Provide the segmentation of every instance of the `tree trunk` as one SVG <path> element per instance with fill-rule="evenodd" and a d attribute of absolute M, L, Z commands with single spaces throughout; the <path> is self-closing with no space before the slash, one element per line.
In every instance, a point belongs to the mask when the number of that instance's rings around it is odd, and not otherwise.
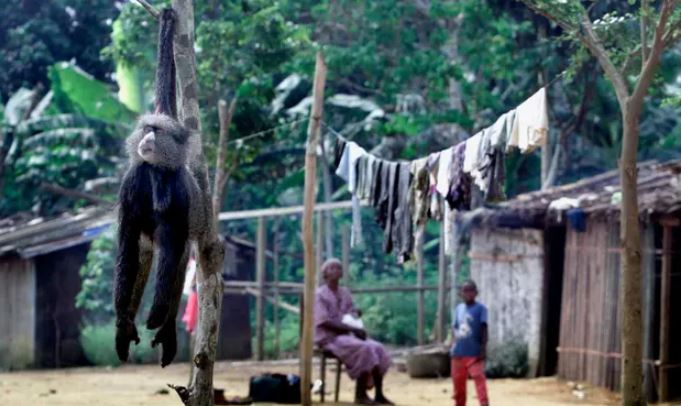
<path fill-rule="evenodd" d="M 223 290 L 221 272 L 224 256 L 224 247 L 217 233 L 217 217 L 213 215 L 213 210 L 206 163 L 202 151 L 196 151 L 190 165 L 193 173 L 197 178 L 202 194 L 202 204 L 200 209 L 207 220 L 205 232 L 197 241 L 198 251 L 197 290 L 199 302 L 199 319 L 197 325 L 192 374 L 189 388 L 178 387 L 176 390 L 186 405 L 213 405 L 213 368 L 215 359 Z M 196 75 L 196 65 L 194 47 L 194 13 L 192 0 L 172 0 L 172 6 L 176 14 L 174 41 L 175 61 L 177 73 L 177 87 L 180 98 L 179 119 L 187 128 L 200 132 L 201 128 L 198 101 L 198 87 Z"/>
<path fill-rule="evenodd" d="M 639 134 L 639 120 L 642 100 L 634 102 L 630 98 L 626 104 L 626 109 L 623 113 L 623 138 L 620 165 L 620 175 L 622 196 L 620 222 L 620 236 L 622 252 L 621 263 L 622 336 L 622 377 L 621 381 L 624 406 L 645 405 L 643 393 L 642 353 L 642 333 L 641 252 L 637 189 L 637 154 Z"/>

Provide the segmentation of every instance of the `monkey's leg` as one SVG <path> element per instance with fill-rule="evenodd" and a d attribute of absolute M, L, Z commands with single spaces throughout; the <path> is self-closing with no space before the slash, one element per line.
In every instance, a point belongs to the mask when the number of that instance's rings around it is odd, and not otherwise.
<path fill-rule="evenodd" d="M 178 270 L 179 274 L 175 281 L 173 288 L 173 294 L 167 319 L 161 328 L 157 332 L 151 344 L 153 348 L 158 344 L 162 344 L 162 353 L 161 366 L 164 367 L 170 364 L 173 360 L 177 352 L 176 325 L 176 319 L 179 307 L 181 301 L 184 284 L 187 265 L 189 260 L 191 243 L 187 242 L 185 248 L 182 258 L 178 266 Z"/>
<path fill-rule="evenodd" d="M 147 323 L 147 329 L 155 329 L 161 327 L 167 318 L 175 317 L 175 314 L 170 315 L 171 306 L 175 289 L 176 280 L 184 278 L 185 269 L 180 269 L 180 265 L 188 241 L 187 237 L 187 227 L 182 225 L 174 224 L 167 220 L 158 225 L 155 235 L 155 242 L 157 246 L 158 254 L 158 259 L 156 263 L 157 278 L 154 297 Z"/>

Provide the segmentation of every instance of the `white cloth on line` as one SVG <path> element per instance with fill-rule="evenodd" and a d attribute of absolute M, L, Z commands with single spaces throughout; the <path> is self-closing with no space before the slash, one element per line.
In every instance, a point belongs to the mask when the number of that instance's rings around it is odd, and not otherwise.
<path fill-rule="evenodd" d="M 481 142 L 483 132 L 479 132 L 466 140 L 465 145 L 465 155 L 463 165 L 463 171 L 470 174 L 474 170 L 475 170 L 478 162 L 480 142 Z"/>
<path fill-rule="evenodd" d="M 492 126 L 488 128 L 491 146 L 495 148 L 499 148 L 506 147 L 513 128 L 513 124 L 515 119 L 516 114 L 516 110 L 511 110 L 500 116 Z"/>
<path fill-rule="evenodd" d="M 354 247 L 363 243 L 362 238 L 362 231 L 360 205 L 360 199 L 356 196 L 357 174 L 357 160 L 362 156 L 367 154 L 366 150 L 353 141 L 347 143 L 336 171 L 336 174 L 347 181 L 348 190 L 352 195 L 352 220 L 350 246 Z"/>
<path fill-rule="evenodd" d="M 438 172 L 436 180 L 436 190 L 441 196 L 446 197 L 448 193 L 450 185 L 451 165 L 454 152 L 454 147 L 451 147 L 444 150 L 439 153 L 439 157 Z"/>
<path fill-rule="evenodd" d="M 546 89 L 543 87 L 517 107 L 512 131 L 507 144 L 507 151 L 512 147 L 518 147 L 522 153 L 526 153 L 530 152 L 537 148 L 546 144 L 548 131 L 548 119 L 547 106 Z"/>

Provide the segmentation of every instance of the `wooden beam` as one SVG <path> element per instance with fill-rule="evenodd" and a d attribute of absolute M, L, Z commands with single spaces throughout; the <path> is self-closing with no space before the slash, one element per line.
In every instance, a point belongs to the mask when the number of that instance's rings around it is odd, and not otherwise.
<path fill-rule="evenodd" d="M 260 361 L 264 359 L 264 334 L 265 290 L 266 266 L 265 261 L 265 217 L 259 217 L 258 222 L 256 236 L 256 281 L 258 285 L 256 300 L 256 359 Z"/>
<path fill-rule="evenodd" d="M 290 207 L 283 207 L 262 209 L 226 212 L 220 213 L 219 218 L 220 221 L 226 221 L 264 217 L 268 217 L 283 216 L 295 214 L 300 214 L 304 212 L 304 206 L 292 206 Z M 316 212 L 343 209 L 348 209 L 352 208 L 352 204 L 350 200 L 346 201 L 327 203 L 316 203 L 313 210 Z"/>
<path fill-rule="evenodd" d="M 303 327 L 300 352 L 301 392 L 301 399 L 304 406 L 312 405 L 311 389 L 313 342 L 313 311 L 316 282 L 315 255 L 313 241 L 313 214 L 315 203 L 316 169 L 317 149 L 324 102 L 324 91 L 326 76 L 326 66 L 321 52 L 317 51 L 313 90 L 313 103 L 308 128 L 305 164 L 304 205 L 302 223 L 302 235 L 304 250 L 304 276 L 305 280 L 304 299 Z"/>
<path fill-rule="evenodd" d="M 672 227 L 665 225 L 663 228 L 663 253 L 661 267 L 661 285 L 660 308 L 660 324 L 659 347 L 659 360 L 661 365 L 667 365 L 669 361 L 669 346 L 670 316 L 671 282 L 672 255 L 671 257 L 672 241 Z M 668 370 L 664 368 L 659 368 L 658 397 L 659 402 L 666 401 L 668 397 L 668 389 L 669 377 Z"/>
<path fill-rule="evenodd" d="M 299 308 L 288 303 L 276 300 L 275 298 L 269 295 L 260 293 L 259 290 L 252 288 L 246 288 L 245 292 L 258 298 L 262 298 L 274 305 L 280 308 L 290 312 L 297 315 L 300 315 L 300 310 Z"/>

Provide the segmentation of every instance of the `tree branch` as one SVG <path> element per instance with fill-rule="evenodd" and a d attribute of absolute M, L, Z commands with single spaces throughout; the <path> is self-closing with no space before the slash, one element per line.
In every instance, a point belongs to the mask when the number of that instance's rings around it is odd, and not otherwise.
<path fill-rule="evenodd" d="M 628 94 L 628 87 L 623 77 L 612 62 L 600 40 L 594 31 L 587 10 L 583 10 L 583 14 L 581 18 L 580 25 L 577 27 L 565 20 L 537 6 L 530 0 L 519 0 L 523 3 L 530 9 L 556 23 L 564 30 L 571 32 L 587 47 L 597 60 L 614 87 L 620 106 L 624 109 Z"/>
<path fill-rule="evenodd" d="M 538 7 L 530 0 L 519 0 L 524 4 L 530 9 L 536 13 L 543 16 L 549 20 L 553 21 L 566 31 L 577 31 L 577 27 L 571 24 L 570 22 L 563 20 L 556 16 Z"/>
<path fill-rule="evenodd" d="M 65 188 L 59 185 L 44 182 L 40 184 L 40 188 L 49 192 L 77 199 L 82 199 L 87 200 L 94 203 L 106 206 L 112 206 L 113 202 L 78 190 Z"/>
<path fill-rule="evenodd" d="M 648 4 L 647 0 L 641 0 L 640 13 L 640 40 L 641 44 L 642 70 L 648 56 L 647 43 L 647 20 Z"/>
<path fill-rule="evenodd" d="M 237 94 L 232 99 L 228 108 L 226 100 L 219 100 L 218 105 L 220 131 L 219 133 L 218 150 L 216 162 L 216 173 L 214 181 L 213 198 L 213 208 L 215 217 L 219 214 L 224 195 L 224 188 L 227 180 L 232 170 L 232 163 L 230 166 L 229 172 L 225 170 L 225 163 L 227 152 L 227 144 L 229 139 L 230 129 L 237 101 Z"/>
<path fill-rule="evenodd" d="M 153 17 L 156 19 L 158 19 L 160 12 L 153 6 L 145 0 L 134 0 L 139 4 Z"/>
<path fill-rule="evenodd" d="M 653 43 L 648 57 L 643 67 L 639 78 L 635 86 L 632 96 L 633 99 L 642 99 L 645 95 L 659 62 L 663 50 L 665 46 L 664 35 L 668 19 L 673 11 L 675 2 L 672 0 L 664 0 L 661 9 L 659 20 L 655 29 Z"/>
<path fill-rule="evenodd" d="M 628 96 L 628 86 L 623 77 L 612 62 L 600 40 L 594 31 L 590 20 L 587 14 L 584 14 L 581 21 L 581 32 L 577 35 L 581 41 L 591 52 L 597 60 L 614 87 L 619 103 L 623 112 L 625 107 Z"/>

